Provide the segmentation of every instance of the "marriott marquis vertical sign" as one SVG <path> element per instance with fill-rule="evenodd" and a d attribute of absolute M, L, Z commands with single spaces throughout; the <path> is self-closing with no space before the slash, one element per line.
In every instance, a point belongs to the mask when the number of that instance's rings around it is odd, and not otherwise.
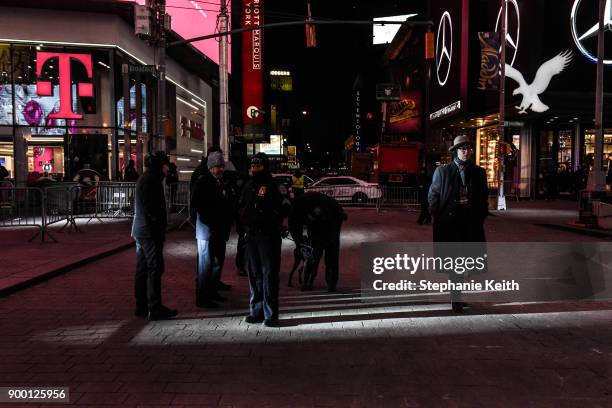
<path fill-rule="evenodd" d="M 263 125 L 263 116 L 258 111 L 263 111 L 263 32 L 260 28 L 252 30 L 243 32 L 242 36 L 243 42 L 242 46 L 243 86 L 243 123 L 246 125 Z M 255 27 L 260 27 L 263 23 L 263 0 L 243 0 L 242 15 L 242 27 L 246 28 Z"/>

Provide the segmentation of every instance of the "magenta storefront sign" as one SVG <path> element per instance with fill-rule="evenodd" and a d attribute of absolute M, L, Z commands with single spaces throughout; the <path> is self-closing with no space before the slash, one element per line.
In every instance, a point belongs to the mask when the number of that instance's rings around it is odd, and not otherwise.
<path fill-rule="evenodd" d="M 59 64 L 59 111 L 48 114 L 48 118 L 55 119 L 82 119 L 84 115 L 76 113 L 72 109 L 72 91 L 71 60 L 75 60 L 84 65 L 89 79 L 93 79 L 92 62 L 92 58 L 90 54 L 79 54 L 46 52 L 37 52 L 37 58 L 36 73 L 39 78 L 44 65 L 53 60 L 58 60 Z M 37 81 L 37 94 L 40 96 L 53 96 L 53 87 L 50 81 Z M 78 83 L 77 90 L 78 96 L 83 97 L 93 97 L 93 83 Z"/>

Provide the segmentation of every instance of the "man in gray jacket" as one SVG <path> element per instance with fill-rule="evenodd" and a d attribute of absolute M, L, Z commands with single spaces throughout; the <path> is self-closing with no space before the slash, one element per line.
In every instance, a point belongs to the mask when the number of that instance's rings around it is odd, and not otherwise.
<path fill-rule="evenodd" d="M 488 214 L 488 192 L 486 171 L 472 162 L 473 146 L 467 136 L 459 136 L 454 139 L 453 146 L 449 149 L 453 156 L 453 162 L 440 166 L 435 170 L 428 196 L 430 214 L 434 217 L 433 230 L 433 241 L 439 243 L 460 242 L 473 244 L 460 246 L 454 245 L 438 245 L 434 248 L 437 254 L 454 257 L 459 256 L 466 256 L 470 251 L 482 252 L 482 245 L 473 243 L 485 242 L 484 220 Z M 453 312 L 461 312 L 466 305 L 461 299 L 461 291 L 451 291 L 451 300 Z M 449 278 L 456 283 L 464 280 L 464 276 L 450 271 Z"/>
<path fill-rule="evenodd" d="M 433 241 L 438 242 L 485 242 L 485 236 L 483 223 L 488 213 L 488 191 L 486 173 L 483 168 L 473 163 L 473 147 L 467 136 L 459 136 L 454 139 L 453 146 L 449 149 L 453 155 L 453 162 L 440 166 L 435 171 L 428 195 L 429 209 L 434 218 L 433 231 Z"/>
<path fill-rule="evenodd" d="M 161 279 L 164 269 L 163 249 L 165 238 L 167 220 L 163 182 L 163 177 L 168 171 L 169 158 L 163 151 L 150 152 L 145 159 L 146 170 L 136 183 L 134 206 L 135 211 L 131 234 L 136 242 L 137 263 L 135 280 L 136 316 L 146 317 L 150 320 L 160 320 L 172 318 L 179 313 L 175 310 L 170 309 L 162 304 L 161 287 Z"/>

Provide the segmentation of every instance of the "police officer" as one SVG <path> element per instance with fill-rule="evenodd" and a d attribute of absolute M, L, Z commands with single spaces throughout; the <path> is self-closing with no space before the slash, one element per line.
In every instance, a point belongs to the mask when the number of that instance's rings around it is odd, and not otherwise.
<path fill-rule="evenodd" d="M 300 169 L 297 169 L 294 174 L 291 178 L 291 186 L 294 197 L 298 197 L 304 193 L 305 182 L 305 178 L 303 174 L 301 173 Z"/>
<path fill-rule="evenodd" d="M 281 253 L 281 235 L 283 216 L 282 197 L 269 171 L 269 159 L 265 153 L 258 153 L 251 159 L 251 168 L 252 178 L 246 183 L 242 192 L 238 208 L 238 212 L 246 235 L 246 253 L 248 264 L 248 272 L 250 291 L 250 312 L 245 321 L 251 324 L 263 322 L 268 327 L 278 327 L 279 309 L 278 300 Z"/>
<path fill-rule="evenodd" d="M 325 275 L 328 291 L 332 292 L 336 291 L 338 279 L 339 267 L 340 235 L 342 222 L 348 218 L 341 207 L 335 199 L 319 192 L 308 192 L 295 199 L 289 218 L 289 230 L 298 248 L 302 244 L 303 236 L 303 227 L 307 226 L 309 239 L 313 249 L 313 260 L 306 262 L 304 269 L 304 277 L 303 290 L 311 290 L 316 276 L 319 262 L 324 252 L 326 269 Z"/>
<path fill-rule="evenodd" d="M 148 316 L 148 320 L 157 320 L 168 319 L 176 316 L 178 312 L 163 305 L 161 289 L 161 277 L 164 271 L 163 249 L 167 222 L 163 180 L 164 176 L 168 171 L 168 157 L 163 151 L 149 153 L 145 159 L 146 172 L 137 180 L 134 201 L 134 216 L 131 235 L 136 241 L 137 264 L 135 278 L 136 315 L 142 317 Z"/>

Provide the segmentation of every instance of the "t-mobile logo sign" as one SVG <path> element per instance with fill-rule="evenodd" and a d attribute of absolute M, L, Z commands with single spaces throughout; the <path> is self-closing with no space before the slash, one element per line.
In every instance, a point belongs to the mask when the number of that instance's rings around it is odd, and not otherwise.
<path fill-rule="evenodd" d="M 37 66 L 36 73 L 39 78 L 44 64 L 51 59 L 55 58 L 59 59 L 59 112 L 49 113 L 48 118 L 59 119 L 82 119 L 83 115 L 73 112 L 71 103 L 72 83 L 70 63 L 72 59 L 78 61 L 84 65 L 89 79 L 93 79 L 92 68 L 92 59 L 90 54 L 77 54 L 44 52 L 37 52 Z M 37 94 L 40 96 L 52 96 L 53 92 L 53 88 L 50 81 L 37 81 Z M 93 97 L 93 83 L 78 83 L 78 95 L 81 97 Z"/>

